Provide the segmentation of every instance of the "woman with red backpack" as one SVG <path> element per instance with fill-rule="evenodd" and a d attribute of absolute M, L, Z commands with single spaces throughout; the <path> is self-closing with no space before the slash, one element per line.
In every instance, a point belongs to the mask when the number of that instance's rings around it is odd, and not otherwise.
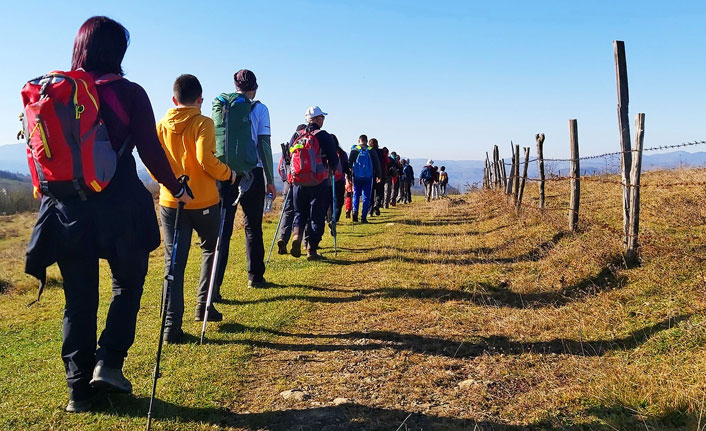
<path fill-rule="evenodd" d="M 137 316 L 148 266 L 149 253 L 160 245 L 160 234 L 152 197 L 138 177 L 132 151 L 137 148 L 142 160 L 155 178 L 181 202 L 190 201 L 186 188 L 174 175 L 156 134 L 154 114 L 147 94 L 142 87 L 123 78 L 121 63 L 128 45 L 129 33 L 120 23 L 106 17 L 92 17 L 81 26 L 74 42 L 72 71 L 84 71 L 97 83 L 105 79 L 108 83 L 97 86 L 99 117 L 105 125 L 110 146 L 106 151 L 115 151 L 115 171 L 108 185 L 88 195 L 84 191 L 73 197 L 60 197 L 45 190 L 42 194 L 40 210 L 27 250 L 26 272 L 44 281 L 46 277 L 46 267 L 57 262 L 62 275 L 65 298 L 62 352 L 69 392 L 68 412 L 81 412 L 90 410 L 97 394 L 105 392 L 131 393 L 132 385 L 122 372 L 123 362 L 134 340 Z M 112 275 L 112 297 L 105 325 L 100 337 L 96 341 L 99 276 L 99 261 L 102 257 L 108 261 Z M 56 145 L 54 157 L 59 157 L 60 147 Z M 52 148 L 52 139 L 48 138 L 45 146 Z M 75 188 L 79 191 L 78 182 L 74 180 Z"/>

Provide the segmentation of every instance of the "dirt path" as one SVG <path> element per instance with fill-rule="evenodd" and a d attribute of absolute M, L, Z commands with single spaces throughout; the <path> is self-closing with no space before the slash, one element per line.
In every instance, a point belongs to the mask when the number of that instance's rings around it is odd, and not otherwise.
<path fill-rule="evenodd" d="M 321 264 L 322 278 L 318 286 L 310 286 L 313 296 L 296 298 L 316 303 L 315 309 L 285 332 L 274 332 L 275 341 L 258 343 L 242 397 L 228 407 L 241 416 L 244 429 L 295 430 L 412 429 L 416 430 L 463 429 L 525 429 L 508 425 L 520 418 L 527 424 L 540 420 L 539 414 L 556 403 L 546 399 L 549 389 L 555 396 L 575 385 L 576 361 L 584 367 L 595 358 L 556 355 L 567 347 L 558 342 L 526 344 L 515 341 L 511 321 L 523 321 L 538 313 L 513 303 L 513 292 L 496 293 L 491 286 L 493 277 L 512 277 L 513 268 L 533 263 L 537 258 L 521 258 L 542 244 L 542 235 L 511 246 L 503 232 L 513 230 L 499 213 L 480 220 L 475 204 L 445 201 L 408 211 L 400 208 L 372 221 L 380 224 L 374 234 L 363 237 L 342 237 L 340 242 L 346 249 L 338 259 Z M 288 400 L 280 393 L 287 390 L 295 391 Z"/>

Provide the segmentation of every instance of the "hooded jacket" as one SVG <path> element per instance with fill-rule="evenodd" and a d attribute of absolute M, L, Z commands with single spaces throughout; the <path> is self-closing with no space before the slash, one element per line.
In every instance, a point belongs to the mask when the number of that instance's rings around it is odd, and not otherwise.
<path fill-rule="evenodd" d="M 193 191 L 194 199 L 184 207 L 188 209 L 203 209 L 219 203 L 219 196 L 216 185 L 216 180 L 225 181 L 231 179 L 231 169 L 215 157 L 215 133 L 213 120 L 201 114 L 199 109 L 194 107 L 177 107 L 170 109 L 157 125 L 157 134 L 168 159 L 173 172 L 176 176 L 187 175 L 189 179 L 188 185 Z M 164 186 L 160 186 L 160 205 L 167 207 L 174 208 L 178 207 L 178 202 Z"/>

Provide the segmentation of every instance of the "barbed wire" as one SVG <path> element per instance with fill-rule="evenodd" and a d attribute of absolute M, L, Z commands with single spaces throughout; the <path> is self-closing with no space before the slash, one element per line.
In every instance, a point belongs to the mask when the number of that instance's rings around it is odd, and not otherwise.
<path fill-rule="evenodd" d="M 610 152 L 596 155 L 580 157 L 578 159 L 566 158 L 543 158 L 543 162 L 568 162 L 603 158 L 621 155 L 625 153 L 634 153 L 639 151 L 635 149 L 632 149 L 628 151 L 622 151 Z M 671 145 L 665 145 L 643 148 L 642 152 L 660 151 L 661 150 L 673 149 L 706 144 L 706 140 L 702 140 L 700 141 L 694 141 Z M 527 162 L 530 163 L 540 160 L 535 157 Z M 505 166 L 512 166 L 515 164 L 505 162 Z"/>

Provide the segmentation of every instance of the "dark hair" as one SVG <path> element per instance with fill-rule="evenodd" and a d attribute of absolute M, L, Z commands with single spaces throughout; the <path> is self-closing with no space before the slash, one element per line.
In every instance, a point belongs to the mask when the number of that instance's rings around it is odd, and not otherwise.
<path fill-rule="evenodd" d="M 181 74 L 175 81 L 173 87 L 174 95 L 178 103 L 186 105 L 195 103 L 202 94 L 202 87 L 198 79 L 194 75 L 188 74 Z"/>
<path fill-rule="evenodd" d="M 361 140 L 367 143 L 368 142 L 368 138 L 367 135 L 363 134 L 364 135 L 360 135 L 359 140 Z"/>
<path fill-rule="evenodd" d="M 369 146 L 373 147 L 378 145 L 378 140 L 375 138 L 371 138 L 368 143 L 369 145 Z"/>
<path fill-rule="evenodd" d="M 71 68 L 73 70 L 82 69 L 88 72 L 112 73 L 124 75 L 121 64 L 129 43 L 129 31 L 119 23 L 105 16 L 94 16 L 86 21 L 80 28 L 75 38 Z"/>
<path fill-rule="evenodd" d="M 445 171 L 445 166 L 441 166 L 440 170 L 443 171 Z"/>
<path fill-rule="evenodd" d="M 305 129 L 306 129 L 307 125 L 305 124 L 301 124 L 297 126 L 296 130 L 297 132 L 302 130 Z"/>
<path fill-rule="evenodd" d="M 244 92 L 253 91 L 258 89 L 257 79 L 255 75 L 252 71 L 245 69 L 241 69 L 234 74 L 234 82 L 237 90 L 240 90 Z"/>

